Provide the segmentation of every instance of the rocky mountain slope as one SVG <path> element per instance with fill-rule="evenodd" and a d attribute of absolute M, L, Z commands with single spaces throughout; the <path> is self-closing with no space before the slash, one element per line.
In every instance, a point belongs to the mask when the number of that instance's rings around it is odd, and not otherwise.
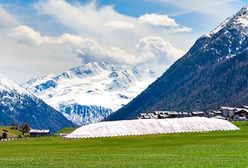
<path fill-rule="evenodd" d="M 131 102 L 109 117 L 108 120 L 115 120 L 135 118 L 137 116 L 142 112 L 148 112 L 156 110 L 172 110 L 183 111 L 204 110 L 218 107 L 222 105 L 231 106 L 238 106 L 248 104 L 248 8 L 247 6 L 243 8 L 236 14 L 226 20 L 215 29 L 209 33 L 199 38 L 192 47 L 182 58 L 177 61 L 157 80 L 152 84 L 142 93 Z"/>

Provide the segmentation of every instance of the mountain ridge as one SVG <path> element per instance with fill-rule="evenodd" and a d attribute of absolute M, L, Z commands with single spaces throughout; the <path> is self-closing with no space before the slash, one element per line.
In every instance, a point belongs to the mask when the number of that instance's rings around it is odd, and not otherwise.
<path fill-rule="evenodd" d="M 184 111 L 205 110 L 218 107 L 222 105 L 239 106 L 248 103 L 247 87 L 248 61 L 248 55 L 247 51 L 248 45 L 248 35 L 247 30 L 248 24 L 248 9 L 247 6 L 225 21 L 213 31 L 200 37 L 184 56 L 174 63 L 163 75 L 132 101 L 122 108 L 108 117 L 107 120 L 111 120 L 132 119 L 138 116 L 142 112 L 148 112 L 158 110 L 171 110 Z M 200 106 L 196 107 L 199 102 Z M 237 22 L 241 20 L 243 22 Z"/>

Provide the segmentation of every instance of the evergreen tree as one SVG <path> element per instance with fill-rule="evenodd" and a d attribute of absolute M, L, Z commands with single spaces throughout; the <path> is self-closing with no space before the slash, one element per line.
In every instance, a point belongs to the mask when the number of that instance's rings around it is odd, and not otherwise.
<path fill-rule="evenodd" d="M 21 130 L 23 134 L 25 133 L 29 133 L 30 129 L 31 129 L 29 125 L 29 124 L 26 123 L 21 126 Z"/>

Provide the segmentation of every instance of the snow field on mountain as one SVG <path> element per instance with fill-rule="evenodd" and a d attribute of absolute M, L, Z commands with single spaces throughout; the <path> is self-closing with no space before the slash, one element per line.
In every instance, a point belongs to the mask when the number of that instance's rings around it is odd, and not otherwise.
<path fill-rule="evenodd" d="M 105 62 L 92 62 L 69 70 L 59 74 L 52 74 L 31 80 L 22 86 L 43 100 L 48 104 L 63 114 L 68 119 L 79 125 L 83 125 L 99 121 L 106 117 L 110 114 L 110 109 L 112 113 L 117 110 L 129 102 L 147 87 L 151 83 L 157 78 L 156 74 L 150 70 L 139 66 L 115 65 Z"/>
<path fill-rule="evenodd" d="M 31 96 L 31 94 L 29 93 L 24 89 L 10 80 L 6 77 L 0 73 L 0 91 L 15 91 L 19 93 L 20 94 L 26 94 Z"/>

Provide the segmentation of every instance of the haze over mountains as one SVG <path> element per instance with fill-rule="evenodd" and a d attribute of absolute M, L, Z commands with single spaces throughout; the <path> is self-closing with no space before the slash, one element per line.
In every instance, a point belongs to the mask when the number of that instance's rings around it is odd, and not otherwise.
<path fill-rule="evenodd" d="M 65 127 L 69 127 L 73 126 L 72 122 L 68 120 L 62 115 L 54 109 L 45 103 L 45 102 L 31 94 L 24 89 L 14 83 L 4 76 L 0 74 L 0 125 L 9 125 L 14 122 L 18 124 L 28 123 L 32 128 L 49 129 L 52 131 L 56 131 Z"/>
<path fill-rule="evenodd" d="M 24 84 L 23 87 L 40 98 L 60 112 L 69 120 L 73 121 L 76 125 L 82 125 L 97 122 L 107 117 L 112 113 L 120 108 L 131 100 L 147 87 L 151 83 L 155 80 L 157 76 L 156 73 L 148 69 L 145 69 L 140 66 L 115 65 L 107 62 L 92 62 L 87 64 L 80 66 L 58 74 L 50 74 L 46 76 L 33 79 Z"/>
<path fill-rule="evenodd" d="M 209 33 L 200 37 L 186 54 L 172 65 L 162 76 L 131 102 L 112 115 L 107 119 L 112 120 L 131 119 L 136 117 L 143 112 L 149 112 L 157 110 L 170 110 L 185 111 L 204 110 L 218 107 L 222 105 L 233 106 L 239 106 L 248 103 L 248 75 L 248 8 L 247 6 L 243 8 L 236 14 L 226 20 L 215 29 Z M 200 106 L 197 108 L 196 104 Z"/>

